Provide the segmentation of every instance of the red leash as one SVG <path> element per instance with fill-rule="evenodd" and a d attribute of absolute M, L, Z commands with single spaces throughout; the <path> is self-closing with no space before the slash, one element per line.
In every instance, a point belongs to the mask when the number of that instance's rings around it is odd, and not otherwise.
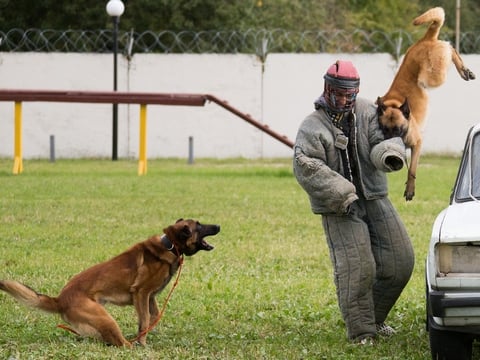
<path fill-rule="evenodd" d="M 78 336 L 80 336 L 80 334 L 71 328 L 67 326 L 62 324 L 58 324 L 57 327 L 58 328 L 60 328 L 73 333 L 74 334 Z"/>

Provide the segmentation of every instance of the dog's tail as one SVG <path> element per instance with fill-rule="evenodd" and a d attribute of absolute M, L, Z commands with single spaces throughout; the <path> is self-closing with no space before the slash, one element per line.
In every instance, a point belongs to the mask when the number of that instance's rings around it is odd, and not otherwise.
<path fill-rule="evenodd" d="M 6 292 L 25 305 L 39 309 L 47 312 L 56 313 L 60 312 L 59 305 L 56 298 L 53 298 L 46 295 L 40 294 L 35 291 L 29 287 L 20 283 L 16 281 L 0 280 L 0 289 Z"/>
<path fill-rule="evenodd" d="M 426 12 L 414 19 L 413 24 L 417 26 L 426 23 L 430 23 L 429 27 L 423 38 L 423 39 L 428 40 L 434 40 L 438 39 L 439 32 L 444 22 L 445 17 L 445 13 L 443 7 L 437 7 L 427 10 Z"/>

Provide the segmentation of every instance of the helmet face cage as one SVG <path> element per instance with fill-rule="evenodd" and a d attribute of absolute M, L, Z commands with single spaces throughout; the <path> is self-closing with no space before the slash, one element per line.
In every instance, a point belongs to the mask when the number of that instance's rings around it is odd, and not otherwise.
<path fill-rule="evenodd" d="M 330 110 L 336 112 L 345 112 L 350 111 L 354 108 L 357 95 L 359 91 L 359 87 L 345 88 L 336 87 L 330 83 L 326 79 L 325 83 L 324 94 L 325 99 Z M 339 101 L 339 99 L 345 97 L 345 101 Z"/>

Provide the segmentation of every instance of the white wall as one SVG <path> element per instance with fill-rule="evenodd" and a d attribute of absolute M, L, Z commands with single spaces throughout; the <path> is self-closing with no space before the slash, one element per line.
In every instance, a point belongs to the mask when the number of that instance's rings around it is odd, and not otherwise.
<path fill-rule="evenodd" d="M 298 127 L 303 118 L 313 110 L 313 101 L 321 94 L 323 87 L 323 75 L 327 67 L 340 58 L 352 60 L 361 74 L 361 96 L 374 100 L 385 93 L 394 76 L 398 64 L 387 54 L 269 54 L 263 68 L 259 59 L 252 55 L 137 54 L 130 62 L 119 56 L 118 91 L 193 93 L 208 93 L 222 99 L 293 141 Z M 188 157 L 188 136 L 194 136 L 194 157 L 291 157 L 291 149 L 215 104 L 207 103 L 205 107 L 147 106 L 148 157 Z M 57 157 L 111 157 L 112 106 L 103 104 L 23 103 L 23 149 L 25 158 L 49 158 L 49 135 L 55 135 Z M 113 54 L 0 53 L 0 88 L 7 89 L 110 90 L 113 86 Z M 460 79 L 452 65 L 446 84 L 441 88 L 431 91 L 430 112 L 424 132 L 424 152 L 445 153 L 461 153 L 467 129 L 479 121 L 474 110 L 480 88 L 480 80 L 466 82 Z M 139 105 L 119 105 L 119 157 L 138 157 Z M 0 102 L 0 157 L 13 156 L 13 102 Z M 463 56 L 467 65 L 480 76 L 480 55 Z"/>

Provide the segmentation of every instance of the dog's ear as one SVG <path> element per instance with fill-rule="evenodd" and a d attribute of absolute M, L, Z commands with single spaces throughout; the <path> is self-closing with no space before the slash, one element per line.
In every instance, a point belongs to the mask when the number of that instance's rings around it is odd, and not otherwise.
<path fill-rule="evenodd" d="M 377 112 L 378 116 L 382 116 L 386 109 L 386 107 L 383 102 L 381 97 L 378 97 L 376 101 L 377 107 Z"/>
<path fill-rule="evenodd" d="M 186 240 L 192 236 L 192 232 L 189 226 L 188 225 L 184 225 L 180 230 L 178 234 L 180 239 L 182 240 Z"/>
<path fill-rule="evenodd" d="M 177 223 L 184 220 L 182 219 L 184 218 L 179 218 L 175 223 Z"/>
<path fill-rule="evenodd" d="M 410 117 L 410 109 L 409 105 L 408 100 L 406 97 L 404 103 L 400 106 L 400 110 L 403 114 L 406 120 L 407 118 L 407 121 Z"/>

